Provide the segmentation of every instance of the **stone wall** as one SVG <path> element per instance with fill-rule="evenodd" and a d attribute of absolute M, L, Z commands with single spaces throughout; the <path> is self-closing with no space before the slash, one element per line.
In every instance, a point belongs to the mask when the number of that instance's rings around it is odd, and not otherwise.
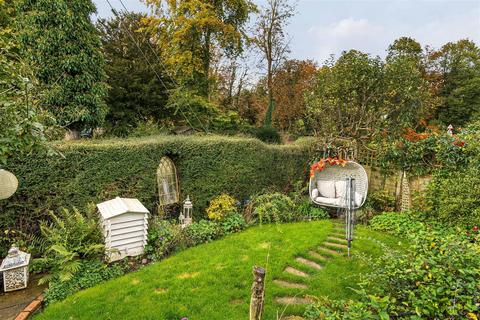
<path fill-rule="evenodd" d="M 385 175 L 371 166 L 365 166 L 369 179 L 369 190 L 370 192 L 374 191 L 385 190 L 389 193 L 395 195 L 398 181 L 401 177 L 400 173 L 389 175 Z M 429 175 L 424 176 L 409 176 L 410 189 L 412 193 L 420 192 L 424 191 L 427 185 L 431 181 L 432 177 Z"/>

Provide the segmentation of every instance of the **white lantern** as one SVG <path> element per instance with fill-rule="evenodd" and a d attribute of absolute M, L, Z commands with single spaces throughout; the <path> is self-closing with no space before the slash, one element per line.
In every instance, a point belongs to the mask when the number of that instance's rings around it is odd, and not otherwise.
<path fill-rule="evenodd" d="M 2 262 L 0 268 L 0 272 L 3 272 L 4 291 L 7 292 L 26 288 L 28 284 L 29 273 L 28 269 L 31 255 L 22 251 L 15 247 L 12 247 L 8 252 L 7 256 Z"/>
<path fill-rule="evenodd" d="M 182 227 L 185 227 L 192 223 L 193 211 L 193 205 L 188 195 L 187 198 L 184 203 L 183 206 L 183 211 L 180 216 L 180 221 L 182 225 Z M 183 219 L 183 223 L 182 221 Z"/>
<path fill-rule="evenodd" d="M 447 134 L 452 135 L 453 135 L 453 130 L 454 128 L 452 124 L 450 124 L 447 128 Z"/>
<path fill-rule="evenodd" d="M 0 200 L 6 199 L 13 195 L 17 189 L 18 187 L 18 181 L 14 174 L 6 170 L 2 169 L 0 169 Z"/>

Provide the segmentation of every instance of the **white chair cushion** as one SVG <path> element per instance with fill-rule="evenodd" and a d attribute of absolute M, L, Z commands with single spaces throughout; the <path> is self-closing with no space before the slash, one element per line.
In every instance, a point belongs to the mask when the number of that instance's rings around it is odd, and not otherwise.
<path fill-rule="evenodd" d="M 358 193 L 360 192 L 355 192 L 354 200 L 355 206 L 356 207 L 358 208 L 362 204 L 363 198 L 362 194 Z M 346 199 L 342 197 L 341 198 L 337 198 L 339 199 L 339 204 L 340 202 L 342 207 L 344 207 L 346 204 Z"/>
<path fill-rule="evenodd" d="M 334 181 L 322 180 L 317 180 L 317 186 L 319 193 L 321 197 L 331 198 L 335 198 L 336 197 L 335 190 L 335 183 Z"/>
<path fill-rule="evenodd" d="M 336 197 L 344 197 L 346 189 L 347 183 L 347 181 L 345 180 L 338 180 L 336 181 L 335 182 L 335 187 Z"/>
<path fill-rule="evenodd" d="M 313 189 L 311 193 L 311 198 L 313 199 L 317 198 L 319 194 L 318 189 Z"/>
<path fill-rule="evenodd" d="M 340 204 L 341 199 L 339 198 L 338 198 L 320 197 L 322 196 L 318 197 L 316 197 L 315 200 L 318 204 L 319 203 L 327 205 L 330 205 L 339 206 Z"/>
<path fill-rule="evenodd" d="M 362 203 L 363 199 L 363 198 L 362 194 L 358 193 L 360 192 L 355 192 L 355 203 L 358 208 Z"/>

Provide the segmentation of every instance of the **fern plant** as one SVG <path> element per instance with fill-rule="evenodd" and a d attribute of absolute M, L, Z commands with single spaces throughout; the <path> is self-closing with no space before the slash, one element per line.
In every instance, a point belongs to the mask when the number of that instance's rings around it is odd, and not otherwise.
<path fill-rule="evenodd" d="M 84 216 L 75 208 L 70 210 L 63 208 L 58 215 L 50 211 L 51 221 L 49 222 L 42 221 L 40 224 L 41 233 L 47 244 L 46 250 L 42 258 L 36 259 L 36 263 L 46 266 L 49 272 L 39 281 L 42 283 L 49 283 L 54 280 L 66 281 L 71 279 L 80 268 L 82 260 L 92 260 L 100 258 L 104 250 L 103 242 L 99 227 L 96 219 L 89 213 Z"/>

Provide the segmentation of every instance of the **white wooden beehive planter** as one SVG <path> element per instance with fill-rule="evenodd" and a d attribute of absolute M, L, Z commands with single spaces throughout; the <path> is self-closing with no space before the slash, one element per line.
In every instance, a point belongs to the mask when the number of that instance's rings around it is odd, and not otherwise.
<path fill-rule="evenodd" d="M 127 256 L 135 256 L 143 254 L 145 246 L 147 242 L 148 218 L 149 212 L 138 199 L 124 198 L 116 198 L 96 205 L 100 213 L 101 223 L 105 240 L 106 254 L 107 258 L 110 262 L 122 259 Z"/>
<path fill-rule="evenodd" d="M 0 270 L 3 274 L 4 291 L 7 292 L 26 288 L 28 284 L 29 272 L 30 254 L 24 252 L 13 246 L 9 251 L 7 256 L 2 262 L 0 266 Z"/>

